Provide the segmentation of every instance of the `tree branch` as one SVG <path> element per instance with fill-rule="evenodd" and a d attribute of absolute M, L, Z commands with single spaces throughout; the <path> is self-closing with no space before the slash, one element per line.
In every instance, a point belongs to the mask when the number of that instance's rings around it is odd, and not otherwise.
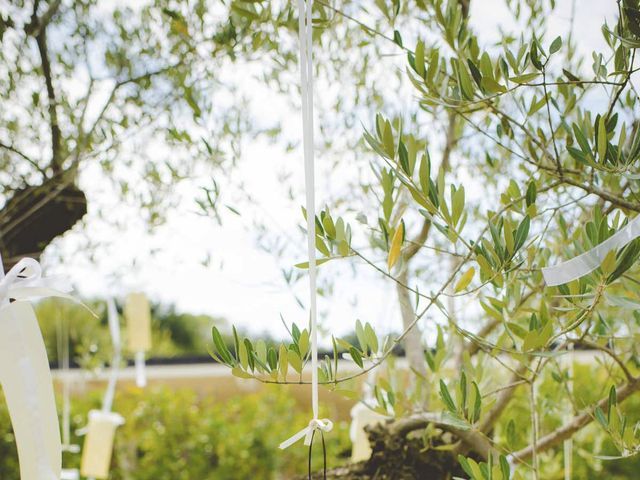
<path fill-rule="evenodd" d="M 48 110 L 50 119 L 50 123 L 52 150 L 51 167 L 55 175 L 62 170 L 61 147 L 61 131 L 59 125 L 57 113 L 57 103 L 52 79 L 51 66 L 47 49 L 46 28 L 46 24 L 42 24 L 36 15 L 37 1 L 32 18 L 32 24 L 36 25 L 35 30 L 38 34 L 35 36 L 41 60 L 42 71 L 44 76 L 48 99 Z M 51 12 L 49 19 L 55 12 L 52 8 L 60 1 L 52 3 L 47 13 Z"/>
<path fill-rule="evenodd" d="M 40 17 L 37 16 L 37 12 L 39 1 L 35 1 L 33 12 L 30 23 L 25 26 L 25 32 L 29 35 L 36 37 L 45 29 L 53 17 L 57 12 L 61 4 L 61 0 L 54 0 L 49 6 L 46 12 Z"/>
<path fill-rule="evenodd" d="M 599 350 L 603 352 L 613 359 L 618 365 L 624 374 L 626 378 L 630 382 L 634 380 L 633 376 L 628 368 L 619 356 L 611 349 L 605 346 L 585 339 L 580 340 L 575 342 L 576 346 L 585 346 L 591 349 Z"/>
<path fill-rule="evenodd" d="M 609 400 L 608 396 L 599 401 L 596 405 L 589 408 L 582 413 L 574 417 L 570 421 L 554 431 L 538 439 L 536 449 L 538 453 L 553 447 L 572 437 L 575 433 L 593 421 L 594 416 L 595 407 L 606 408 Z M 640 390 L 640 379 L 637 378 L 617 390 L 617 399 L 620 403 L 633 394 Z M 514 460 L 525 461 L 533 454 L 533 448 L 531 445 L 513 453 Z"/>
<path fill-rule="evenodd" d="M 11 145 L 3 144 L 5 143 L 0 142 L 0 148 L 3 148 L 21 157 L 35 168 L 46 178 L 46 173 L 35 160 L 29 157 L 21 151 Z"/>
<path fill-rule="evenodd" d="M 424 412 L 411 415 L 397 420 L 392 423 L 389 428 L 392 435 L 404 436 L 413 431 L 425 428 L 427 425 L 432 424 L 441 429 L 453 433 L 457 437 L 470 449 L 484 458 L 487 459 L 492 448 L 490 441 L 485 437 L 476 431 L 472 430 L 462 430 L 454 427 L 442 420 L 441 415 L 433 412 Z"/>
<path fill-rule="evenodd" d="M 616 196 L 606 191 L 597 188 L 591 185 L 585 185 L 567 176 L 561 179 L 563 182 L 576 187 L 588 193 L 595 195 L 612 204 L 618 207 L 620 207 L 637 212 L 640 212 L 640 204 L 633 203 Z"/>
<path fill-rule="evenodd" d="M 522 363 L 513 374 L 509 382 L 509 386 L 499 392 L 497 399 L 491 410 L 489 410 L 478 427 L 478 430 L 486 434 L 488 432 L 492 429 L 510 402 L 518 386 L 522 384 L 517 382 L 522 379 L 522 377 L 528 366 Z"/>
<path fill-rule="evenodd" d="M 404 286 L 409 284 L 409 262 L 417 253 L 427 240 L 430 232 L 431 222 L 425 218 L 418 236 L 403 251 L 403 265 L 396 284 L 396 288 L 403 324 L 405 330 L 412 324 L 415 317 L 415 313 L 409 290 Z M 426 377 L 426 368 L 420 328 L 414 328 L 406 337 L 404 343 L 406 353 L 409 364 L 419 375 Z M 456 142 L 455 131 L 456 115 L 450 111 L 448 121 L 444 149 L 439 170 L 446 173 L 450 167 L 450 157 Z"/>

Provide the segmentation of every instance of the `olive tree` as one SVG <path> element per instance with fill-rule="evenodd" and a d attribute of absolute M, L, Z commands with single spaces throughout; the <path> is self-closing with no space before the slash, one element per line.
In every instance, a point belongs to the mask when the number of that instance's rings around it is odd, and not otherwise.
<path fill-rule="evenodd" d="M 392 36 L 359 24 L 406 56 L 406 77 L 414 87 L 415 113 L 409 119 L 382 110 L 362 133 L 375 158 L 371 162 L 376 178 L 362 189 L 362 196 L 377 213 L 375 222 L 360 215 L 356 222 L 345 201 L 319 213 L 316 220 L 320 273 L 328 276 L 333 262 L 351 262 L 358 268 L 372 268 L 387 279 L 397 292 L 403 322 L 400 335 L 378 336 L 369 322 L 355 324 L 356 342 L 331 336 L 332 353 L 321 361 L 319 375 L 326 388 L 358 398 L 357 379 L 376 370 L 372 398 L 361 399 L 390 420 L 380 429 L 371 430 L 374 452 L 370 461 L 346 469 L 353 475 L 401 475 L 403 462 L 424 473 L 430 464 L 472 479 L 553 478 L 562 469 L 563 443 L 593 425 L 618 451 L 617 458 L 630 457 L 640 449 L 636 419 L 622 403 L 640 391 L 635 341 L 638 330 L 638 239 L 608 254 L 597 270 L 558 287 L 546 286 L 541 269 L 588 251 L 622 229 L 640 209 L 637 186 L 640 131 L 636 116 L 638 97 L 634 82 L 636 48 L 640 47 L 640 11 L 637 0 L 618 1 L 616 23 L 601 25 L 606 48 L 583 58 L 572 36 L 572 27 L 553 39 L 546 35 L 548 17 L 555 9 L 555 1 L 507 1 L 515 20 L 528 27 L 516 35 L 504 34 L 499 44 L 485 44 L 470 26 L 469 1 L 419 0 L 412 2 L 374 2 L 376 10 L 394 28 Z M 309 329 L 293 324 L 288 341 L 272 346 L 235 335 L 235 348 L 227 349 L 218 330 L 213 330 L 214 356 L 240 377 L 281 384 L 308 382 L 303 373 L 309 358 Z M 594 374 L 581 379 L 574 372 L 573 351 L 587 350 Z M 317 16 L 329 11 L 357 21 L 337 6 L 316 1 Z M 403 345 L 409 368 L 409 377 L 401 373 L 393 355 Z M 339 371 L 341 354 L 352 358 L 356 370 Z M 588 393 L 573 386 L 580 381 L 590 386 Z M 398 448 L 419 441 L 420 448 Z"/>

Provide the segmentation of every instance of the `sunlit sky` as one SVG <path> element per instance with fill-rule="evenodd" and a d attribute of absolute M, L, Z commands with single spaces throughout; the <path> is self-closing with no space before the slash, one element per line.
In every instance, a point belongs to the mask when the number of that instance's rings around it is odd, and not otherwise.
<path fill-rule="evenodd" d="M 260 203 L 243 210 L 242 205 L 235 205 L 242 215 L 223 213 L 222 227 L 211 219 L 197 214 L 194 199 L 199 194 L 198 185 L 205 183 L 196 179 L 182 183 L 178 188 L 182 200 L 179 208 L 170 212 L 166 223 L 150 234 L 132 205 L 124 205 L 105 182 L 99 169 L 90 166 L 83 171 L 80 183 L 89 196 L 89 213 L 81 227 L 88 235 L 108 244 L 108 248 L 99 248 L 90 253 L 83 249 L 86 234 L 75 230 L 55 241 L 42 259 L 50 273 L 61 273 L 70 277 L 80 295 L 90 297 L 121 296 L 133 289 L 144 291 L 154 300 L 167 305 L 174 304 L 179 311 L 215 315 L 254 332 L 267 331 L 277 337 L 285 334 L 280 318 L 301 323 L 306 322 L 306 314 L 283 279 L 281 270 L 305 259 L 305 243 L 297 228 L 301 223 L 300 207 L 304 202 L 301 187 L 297 197 L 292 200 L 278 176 L 284 166 L 294 174 L 291 181 L 303 185 L 301 148 L 288 153 L 282 144 L 260 140 L 244 142 L 235 177 L 243 179 L 244 186 Z M 369 268 L 359 268 L 357 278 L 348 264 L 327 264 L 321 274 L 336 277 L 333 293 L 319 300 L 323 328 L 339 333 L 349 332 L 357 318 L 370 322 L 380 331 L 399 330 L 400 321 L 394 286 Z M 286 135 L 301 138 L 300 113 L 292 110 L 288 101 L 255 82 L 245 82 L 252 115 L 257 123 L 281 122 Z M 613 18 L 616 2 L 599 0 L 578 0 L 575 22 L 575 37 L 581 50 L 587 52 L 602 47 L 600 29 L 603 17 Z M 497 40 L 500 24 L 513 31 L 503 0 L 472 1 L 472 23 L 485 42 Z M 258 247 L 252 220 L 257 215 L 267 220 L 274 233 L 294 232 L 301 241 L 293 247 L 279 260 Z M 317 150 L 318 173 L 317 190 L 318 205 L 323 205 L 335 181 L 358 174 L 343 166 L 343 171 L 335 172 L 323 165 L 323 151 Z M 558 0 L 559 5 L 549 22 L 549 38 L 564 33 L 569 25 L 571 0 Z M 125 228 L 119 229 L 97 217 L 96 210 L 98 206 L 112 213 Z M 390 68 L 403 68 L 404 56 L 389 56 L 379 60 L 390 63 Z M 299 281 L 294 292 L 305 302 L 308 295 L 306 281 Z M 147 148 L 162 150 L 163 145 L 152 145 Z M 372 119 L 360 119 L 363 124 L 370 124 Z M 246 72 L 237 71 L 238 79 Z"/>

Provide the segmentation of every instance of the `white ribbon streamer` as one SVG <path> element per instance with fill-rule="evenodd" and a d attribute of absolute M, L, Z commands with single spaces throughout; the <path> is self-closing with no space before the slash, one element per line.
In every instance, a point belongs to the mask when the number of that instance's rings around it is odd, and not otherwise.
<path fill-rule="evenodd" d="M 606 240 L 590 250 L 560 264 L 542 269 L 543 276 L 547 285 L 552 286 L 564 284 L 577 279 L 597 269 L 610 251 L 623 247 L 636 238 L 640 236 L 640 214 L 625 226 Z"/>
<path fill-rule="evenodd" d="M 110 298 L 107 301 L 108 321 L 112 343 L 113 353 L 111 363 L 111 367 L 108 385 L 103 400 L 102 412 L 107 412 L 111 411 L 117 383 L 119 376 L 119 371 L 122 354 L 120 327 L 119 319 L 114 299 Z"/>
<path fill-rule="evenodd" d="M 109 297 L 107 304 L 108 323 L 112 342 L 113 350 L 109 380 L 103 399 L 102 411 L 89 411 L 89 422 L 86 428 L 85 450 L 81 459 L 83 472 L 88 475 L 88 480 L 94 480 L 96 474 L 105 476 L 97 478 L 106 478 L 113 450 L 113 438 L 117 427 L 124 424 L 124 418 L 118 414 L 111 413 L 119 374 L 122 352 L 119 317 L 114 299 Z M 96 423 L 100 423 L 100 419 L 107 422 L 108 426 L 102 436 L 112 438 L 97 443 L 95 437 Z M 92 439 L 88 438 L 91 433 Z"/>
<path fill-rule="evenodd" d="M 135 366 L 135 370 L 136 386 L 140 388 L 146 387 L 147 383 L 146 373 L 145 356 L 145 351 L 140 351 L 135 353 L 134 362 Z"/>
<path fill-rule="evenodd" d="M 59 480 L 61 475 L 62 447 L 52 379 L 44 343 L 33 308 L 26 300 L 36 297 L 55 296 L 71 298 L 67 293 L 50 287 L 51 281 L 43 278 L 40 265 L 35 259 L 23 258 L 5 275 L 0 257 L 0 378 L 7 404 L 16 440 L 22 480 Z M 10 304 L 10 299 L 16 300 Z"/>
<path fill-rule="evenodd" d="M 314 431 L 318 429 L 328 433 L 332 428 L 334 423 L 327 419 L 318 419 L 319 412 L 318 397 L 318 372 L 316 287 L 315 224 L 315 190 L 314 167 L 314 142 L 313 133 L 314 129 L 313 112 L 313 66 L 312 43 L 312 14 L 313 0 L 298 0 L 299 20 L 300 66 L 302 100 L 302 116 L 305 177 L 308 257 L 309 271 L 310 303 L 311 372 L 312 376 L 312 407 L 313 417 L 308 426 L 280 444 L 280 449 L 284 449 L 305 437 L 304 445 L 309 445 Z"/>

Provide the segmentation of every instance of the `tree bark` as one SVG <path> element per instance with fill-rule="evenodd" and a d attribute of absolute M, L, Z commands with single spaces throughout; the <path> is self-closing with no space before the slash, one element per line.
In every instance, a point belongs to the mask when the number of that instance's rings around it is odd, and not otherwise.
<path fill-rule="evenodd" d="M 407 359 L 410 367 L 422 377 L 426 377 L 426 360 L 424 354 L 424 349 L 422 343 L 422 331 L 417 325 L 409 331 L 403 342 Z M 396 283 L 396 288 L 403 325 L 403 330 L 408 330 L 415 319 L 415 313 L 409 290 L 402 285 L 400 283 L 407 285 L 409 280 L 407 268 L 403 265 L 403 269 L 398 278 L 399 283 Z"/>

